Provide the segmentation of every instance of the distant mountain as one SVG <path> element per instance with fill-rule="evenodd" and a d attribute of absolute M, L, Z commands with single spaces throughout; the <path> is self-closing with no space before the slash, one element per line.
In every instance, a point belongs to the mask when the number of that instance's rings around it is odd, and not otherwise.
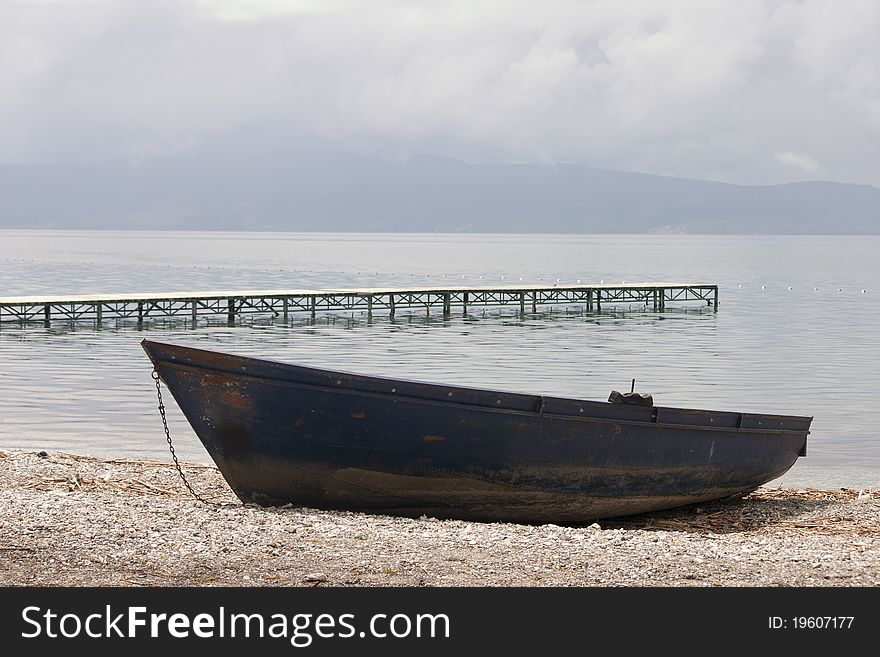
<path fill-rule="evenodd" d="M 87 164 L 0 165 L 0 227 L 43 228 L 441 232 L 642 233 L 646 232 L 804 234 L 880 234 L 880 189 L 872 186 L 813 181 L 771 186 L 749 186 L 595 169 L 579 165 L 476 165 L 445 157 L 423 156 L 395 159 L 311 147 L 280 153 L 249 153 L 244 149 L 138 162 L 115 161 Z"/>

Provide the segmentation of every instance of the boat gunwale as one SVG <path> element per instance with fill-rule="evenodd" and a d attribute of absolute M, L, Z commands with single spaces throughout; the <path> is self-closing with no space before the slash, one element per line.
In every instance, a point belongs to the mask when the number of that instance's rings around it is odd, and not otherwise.
<path fill-rule="evenodd" d="M 789 429 L 750 427 L 726 427 L 638 420 L 600 417 L 587 414 L 579 415 L 522 410 L 501 406 L 494 406 L 475 403 L 471 404 L 453 400 L 438 400 L 396 392 L 377 392 L 350 387 L 338 388 L 281 377 L 271 377 L 204 365 L 197 365 L 169 360 L 162 360 L 163 365 L 172 369 L 217 372 L 254 380 L 262 380 L 282 383 L 295 387 L 345 393 L 375 399 L 403 399 L 409 402 L 449 408 L 476 409 L 496 413 L 533 417 L 631 425 L 642 427 L 671 428 L 740 434 L 809 435 L 810 429 Z M 303 368 L 318 372 L 368 378 L 374 380 L 447 387 L 445 385 L 404 379 L 394 379 L 364 375 L 240 356 L 236 357 L 276 365 L 288 365 L 295 368 Z M 526 397 L 542 398 L 581 403 L 610 405 L 610 402 L 561 397 L 555 397 L 449 385 L 453 389 L 505 395 L 511 394 Z M 657 410 L 695 411 L 709 413 L 737 413 L 729 411 L 708 411 L 676 407 L 652 406 Z M 788 418 L 812 421 L 813 417 L 746 413 L 746 415 L 773 418 Z"/>

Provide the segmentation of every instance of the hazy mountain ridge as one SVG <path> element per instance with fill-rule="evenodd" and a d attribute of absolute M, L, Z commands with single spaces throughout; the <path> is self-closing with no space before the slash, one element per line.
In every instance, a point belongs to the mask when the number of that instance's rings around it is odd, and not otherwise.
<path fill-rule="evenodd" d="M 135 162 L 115 161 L 87 164 L 0 165 L 0 228 L 53 228 L 433 232 L 688 233 L 880 234 L 880 189 L 872 186 L 813 181 L 769 186 L 749 186 L 588 168 L 580 165 L 477 165 L 437 156 L 393 158 L 309 148 L 285 153 L 221 152 Z"/>

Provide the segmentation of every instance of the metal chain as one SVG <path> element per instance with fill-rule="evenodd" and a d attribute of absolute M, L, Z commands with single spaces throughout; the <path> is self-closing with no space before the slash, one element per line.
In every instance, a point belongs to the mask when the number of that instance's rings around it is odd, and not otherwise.
<path fill-rule="evenodd" d="M 175 451 L 170 434 L 165 411 L 160 384 L 160 378 L 158 372 L 154 369 L 151 375 L 155 382 L 158 400 L 158 407 L 162 421 L 165 435 L 173 461 L 181 480 L 190 493 L 198 500 L 207 505 L 212 505 L 213 503 L 206 500 L 195 491 L 187 479 L 182 469 Z"/>

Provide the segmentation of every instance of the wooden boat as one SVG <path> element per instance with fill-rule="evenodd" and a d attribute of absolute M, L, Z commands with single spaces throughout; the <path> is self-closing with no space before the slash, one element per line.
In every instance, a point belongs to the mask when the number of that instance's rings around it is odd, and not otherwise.
<path fill-rule="evenodd" d="M 805 452 L 811 417 L 713 411 L 608 402 L 515 393 L 376 377 L 263 360 L 143 340 L 142 345 L 158 373 L 233 491 L 241 500 L 267 506 L 291 503 L 298 506 L 420 517 L 535 523 L 579 523 L 743 495 L 784 474 Z"/>

